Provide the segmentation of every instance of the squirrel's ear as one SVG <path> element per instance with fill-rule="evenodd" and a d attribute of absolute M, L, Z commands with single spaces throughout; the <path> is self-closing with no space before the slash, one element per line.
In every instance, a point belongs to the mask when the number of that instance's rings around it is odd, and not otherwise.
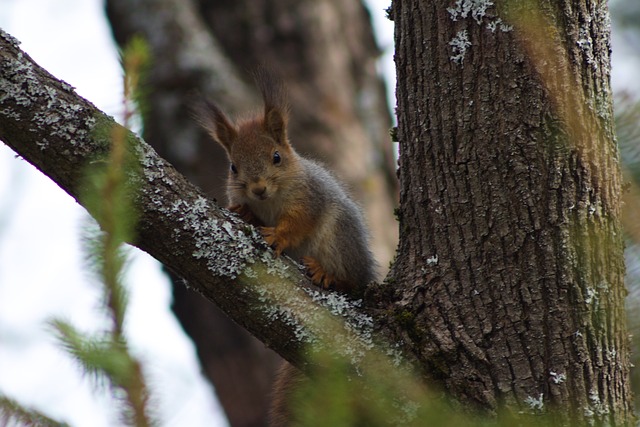
<path fill-rule="evenodd" d="M 257 86 L 261 93 L 264 101 L 264 124 L 265 130 L 278 144 L 287 144 L 287 124 L 289 107 L 288 105 L 286 92 L 282 83 L 272 72 L 262 65 L 254 71 L 254 76 Z"/>
<path fill-rule="evenodd" d="M 230 122 L 220 108 L 212 102 L 206 100 L 194 108 L 196 117 L 201 126 L 208 132 L 210 136 L 224 148 L 228 152 L 230 152 L 231 147 L 237 138 L 237 130 L 234 125 Z"/>
<path fill-rule="evenodd" d="M 287 132 L 286 128 L 287 124 L 287 117 L 277 108 L 271 108 L 265 107 L 265 117 L 264 121 L 265 125 L 265 129 L 270 136 L 279 144 L 287 144 Z"/>

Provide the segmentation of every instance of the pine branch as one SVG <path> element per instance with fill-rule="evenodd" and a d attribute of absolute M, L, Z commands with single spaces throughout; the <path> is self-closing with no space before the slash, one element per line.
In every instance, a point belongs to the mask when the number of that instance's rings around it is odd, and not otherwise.
<path fill-rule="evenodd" d="M 68 426 L 68 424 L 60 422 L 48 417 L 37 410 L 26 408 L 15 401 L 4 396 L 0 396 L 0 425 L 25 425 L 33 427 L 59 427 Z"/>

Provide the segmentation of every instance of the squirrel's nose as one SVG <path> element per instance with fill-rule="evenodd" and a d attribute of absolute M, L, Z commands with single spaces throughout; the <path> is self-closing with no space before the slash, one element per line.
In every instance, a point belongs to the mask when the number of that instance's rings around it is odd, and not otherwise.
<path fill-rule="evenodd" d="M 264 185 L 260 186 L 256 186 L 252 187 L 251 191 L 257 196 L 263 196 L 266 191 L 266 186 L 262 186 Z"/>

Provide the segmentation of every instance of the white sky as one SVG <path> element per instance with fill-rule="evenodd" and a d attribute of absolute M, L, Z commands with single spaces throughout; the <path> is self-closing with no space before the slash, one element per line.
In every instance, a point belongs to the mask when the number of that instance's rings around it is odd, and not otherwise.
<path fill-rule="evenodd" d="M 6 146 L 0 143 L 0 393 L 16 398 L 74 426 L 113 426 L 118 424 L 109 395 L 83 378 L 75 364 L 53 341 L 47 321 L 54 317 L 63 317 L 87 331 L 99 329 L 102 320 L 95 311 L 99 298 L 96 285 L 85 271 L 79 250 L 80 232 L 87 216 L 83 209 L 46 177 L 25 162 L 16 158 Z M 21 41 L 23 49 L 52 74 L 76 87 L 77 92 L 111 115 L 118 116 L 121 96 L 120 69 L 100 0 L 0 0 L 0 27 Z M 209 387 L 200 376 L 193 347 L 169 312 L 170 288 L 157 263 L 145 254 L 136 251 L 126 280 L 131 291 L 131 309 L 127 330 L 136 353 L 145 363 L 164 426 L 198 426 L 227 425 L 217 403 L 211 396 Z M 631 87 L 640 94 L 638 51 L 624 44 L 624 37 L 614 38 L 614 88 Z M 384 17 L 385 0 L 370 0 L 381 45 L 386 51 L 380 68 L 389 79 L 389 90 L 393 94 L 392 23 Z"/>

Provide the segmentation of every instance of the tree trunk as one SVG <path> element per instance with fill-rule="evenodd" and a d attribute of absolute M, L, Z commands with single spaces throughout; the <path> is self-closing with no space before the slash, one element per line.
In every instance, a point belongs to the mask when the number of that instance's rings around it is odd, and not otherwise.
<path fill-rule="evenodd" d="M 505 2 L 468 2 L 395 0 L 392 12 L 396 27 L 396 54 L 401 196 L 399 253 L 389 278 L 397 288 L 396 312 L 410 314 L 413 334 L 408 336 L 430 382 L 440 386 L 457 399 L 494 413 L 506 405 L 514 410 L 535 411 L 555 409 L 560 420 L 621 425 L 632 421 L 631 395 L 629 385 L 629 346 L 625 323 L 623 246 L 620 219 L 621 177 L 611 115 L 608 14 L 605 1 L 533 1 L 516 6 Z"/>
<path fill-rule="evenodd" d="M 140 34 L 149 42 L 153 59 L 147 82 L 149 88 L 144 120 L 144 137 L 159 153 L 211 196 L 223 201 L 227 162 L 225 154 L 199 128 L 189 112 L 196 92 L 210 98 L 232 113 L 244 113 L 260 107 L 249 72 L 264 63 L 286 82 L 291 104 L 291 141 L 300 151 L 326 162 L 346 180 L 366 209 L 373 232 L 376 256 L 382 265 L 387 265 L 396 246 L 397 232 L 392 215 L 397 191 L 394 170 L 393 150 L 388 134 L 391 123 L 383 84 L 376 72 L 375 63 L 379 52 L 374 40 L 368 14 L 360 1 L 275 0 L 191 1 L 162 0 L 135 2 L 110 0 L 105 4 L 116 40 L 123 46 L 133 34 Z M 279 359 L 202 297 L 184 288 L 181 280 L 173 280 L 174 312 L 196 345 L 203 371 L 213 383 L 232 426 L 264 425 L 272 378 Z"/>

